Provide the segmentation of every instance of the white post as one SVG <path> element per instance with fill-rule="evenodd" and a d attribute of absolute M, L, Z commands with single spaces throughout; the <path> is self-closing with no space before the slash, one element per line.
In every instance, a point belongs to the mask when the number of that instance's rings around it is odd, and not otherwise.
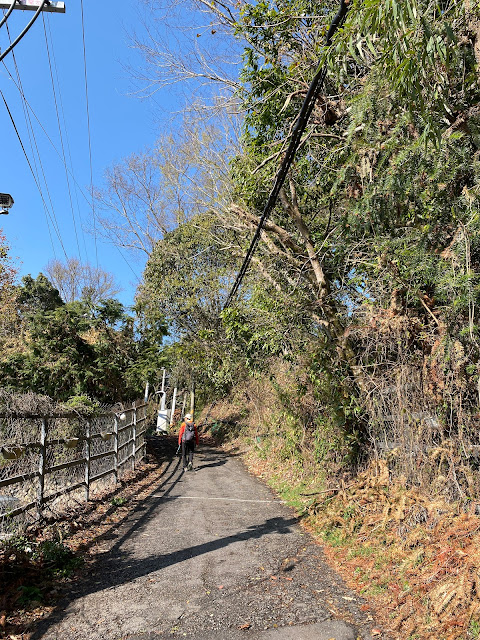
<path fill-rule="evenodd" d="M 166 370 L 167 369 L 163 368 L 162 383 L 161 391 L 163 395 L 165 391 L 165 384 L 166 374 Z"/>
<path fill-rule="evenodd" d="M 114 441 L 113 446 L 114 446 L 113 450 L 114 454 L 114 471 L 115 483 L 118 484 L 118 419 L 115 414 L 114 423 Z"/>
<path fill-rule="evenodd" d="M 134 403 L 133 406 L 133 413 L 132 436 L 133 441 L 132 448 L 132 470 L 135 470 L 136 446 L 136 432 L 137 416 L 137 412 L 136 403 Z"/>
<path fill-rule="evenodd" d="M 87 502 L 89 500 L 90 478 L 90 466 L 91 444 L 90 438 L 91 428 L 90 422 L 91 421 L 87 420 L 86 429 L 86 452 L 85 459 L 86 457 L 85 466 L 85 498 Z"/>
<path fill-rule="evenodd" d="M 147 404 L 149 395 L 149 382 L 147 381 L 146 383 L 144 397 L 144 403 Z"/>
<path fill-rule="evenodd" d="M 182 407 L 181 414 L 182 421 L 185 414 L 185 410 L 187 397 L 187 393 L 185 390 L 183 397 Z"/>
<path fill-rule="evenodd" d="M 168 433 L 167 422 L 167 412 L 165 408 L 166 404 L 166 397 L 165 386 L 166 372 L 165 368 L 163 369 L 162 384 L 160 392 L 160 404 L 158 409 L 157 418 L 157 422 L 156 431 L 157 435 L 165 435 Z"/>
<path fill-rule="evenodd" d="M 41 421 L 40 440 L 40 452 L 38 472 L 39 472 L 38 478 L 37 501 L 37 511 L 39 518 L 42 514 L 44 495 L 45 469 L 46 467 L 46 449 L 47 427 L 47 420 L 43 417 Z"/>
<path fill-rule="evenodd" d="M 171 410 L 170 423 L 170 427 L 172 427 L 174 422 L 174 416 L 176 404 L 177 387 L 174 387 L 173 393 Z"/>

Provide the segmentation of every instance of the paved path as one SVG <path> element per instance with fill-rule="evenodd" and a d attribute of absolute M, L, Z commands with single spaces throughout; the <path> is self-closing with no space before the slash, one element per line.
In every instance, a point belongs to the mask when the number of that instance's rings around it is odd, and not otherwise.
<path fill-rule="evenodd" d="M 115 532 L 116 540 L 81 579 L 51 617 L 39 627 L 32 640 L 70 639 L 75 640 L 154 640 L 166 637 L 217 640 L 346 640 L 369 639 L 367 614 L 360 611 L 358 600 L 324 562 L 321 550 L 299 526 L 292 512 L 260 481 L 248 474 L 240 460 L 202 445 L 195 455 L 196 471 L 183 473 L 178 458 L 171 457 L 160 482 Z"/>

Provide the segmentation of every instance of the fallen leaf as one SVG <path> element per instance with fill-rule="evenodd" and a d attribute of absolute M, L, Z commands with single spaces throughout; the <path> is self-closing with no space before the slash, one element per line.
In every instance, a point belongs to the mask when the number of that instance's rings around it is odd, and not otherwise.
<path fill-rule="evenodd" d="M 218 589 L 223 589 L 224 587 L 224 585 L 220 585 L 219 587 L 218 585 Z"/>
<path fill-rule="evenodd" d="M 372 628 L 371 634 L 374 635 L 381 635 L 381 630 L 374 628 L 373 630 Z"/>
<path fill-rule="evenodd" d="M 243 630 L 249 629 L 251 625 L 249 624 L 251 623 L 245 623 L 243 624 L 238 626 L 238 629 Z"/>

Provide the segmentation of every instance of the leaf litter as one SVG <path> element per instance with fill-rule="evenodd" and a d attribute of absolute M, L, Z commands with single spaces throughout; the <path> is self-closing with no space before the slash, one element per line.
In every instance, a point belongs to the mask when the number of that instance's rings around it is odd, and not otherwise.
<path fill-rule="evenodd" d="M 477 502 L 452 504 L 429 498 L 418 489 L 406 487 L 404 482 L 390 480 L 387 462 L 379 459 L 347 486 L 343 483 L 340 487 L 319 496 L 306 508 L 305 521 L 312 532 L 324 538 L 326 556 L 347 582 L 373 604 L 377 612 L 376 617 L 389 636 L 397 640 L 416 637 L 426 640 L 466 640 L 477 638 L 476 630 L 480 625 L 480 522 Z"/>

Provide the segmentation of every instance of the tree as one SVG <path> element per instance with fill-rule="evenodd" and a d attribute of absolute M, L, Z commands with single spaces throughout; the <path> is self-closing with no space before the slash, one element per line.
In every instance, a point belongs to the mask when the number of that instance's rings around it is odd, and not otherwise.
<path fill-rule="evenodd" d="M 10 256 L 10 250 L 6 238 L 0 230 L 0 339 L 2 339 L 10 334 L 15 329 L 16 321 L 16 300 L 17 294 L 15 286 L 16 269 Z"/>
<path fill-rule="evenodd" d="M 145 21 L 145 34 L 143 38 L 132 33 L 133 46 L 144 55 L 145 67 L 132 70 L 132 74 L 139 86 L 139 92 L 145 96 L 153 94 L 160 88 L 168 87 L 169 93 L 178 89 L 178 95 L 185 103 L 185 111 L 202 113 L 208 117 L 225 111 L 237 112 L 239 99 L 237 93 L 241 88 L 237 71 L 242 51 L 235 37 L 237 22 L 243 3 L 228 0 L 221 3 L 211 3 L 207 0 L 185 0 L 179 2 L 147 0 L 146 4 L 149 14 Z M 188 96 L 184 92 L 185 86 L 188 86 Z"/>
<path fill-rule="evenodd" d="M 34 280 L 30 274 L 22 278 L 22 284 L 18 289 L 18 302 L 23 313 L 32 314 L 53 310 L 63 305 L 64 303 L 58 291 L 41 272 Z"/>
<path fill-rule="evenodd" d="M 87 298 L 94 302 L 114 296 L 121 291 L 116 282 L 114 275 L 88 263 L 81 263 L 77 258 L 69 258 L 63 263 L 58 260 L 53 260 L 48 263 L 45 269 L 51 281 L 60 294 L 63 302 L 72 302 L 83 298 Z"/>
<path fill-rule="evenodd" d="M 235 147 L 235 123 L 230 120 L 223 122 L 218 118 L 214 126 L 186 120 L 178 134 L 161 135 L 153 148 L 142 153 L 133 154 L 107 171 L 105 188 L 96 190 L 95 194 L 99 211 L 106 212 L 99 219 L 104 236 L 115 245 L 149 257 L 157 242 L 195 215 L 213 209 L 226 210 L 229 200 L 229 171 L 228 160 Z M 227 128 L 230 132 L 229 139 L 224 139 Z"/>
<path fill-rule="evenodd" d="M 77 395 L 85 395 L 104 403 L 133 400 L 141 394 L 146 380 L 152 381 L 162 362 L 161 348 L 166 329 L 161 317 L 157 318 L 155 326 L 126 313 L 121 303 L 114 299 L 105 299 L 95 302 L 90 298 L 64 303 L 58 292 L 42 273 L 35 279 L 26 275 L 17 289 L 17 305 L 15 316 L 18 320 L 16 333 L 12 334 L 0 356 L 0 385 L 16 391 L 33 391 L 51 396 L 58 401 Z"/>

